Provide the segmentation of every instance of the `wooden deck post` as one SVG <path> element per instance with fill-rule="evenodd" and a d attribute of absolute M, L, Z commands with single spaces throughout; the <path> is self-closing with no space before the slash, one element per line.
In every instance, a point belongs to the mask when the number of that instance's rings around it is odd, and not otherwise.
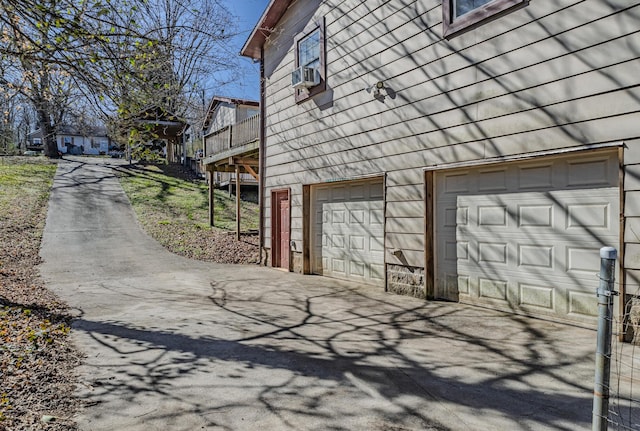
<path fill-rule="evenodd" d="M 240 197 L 240 167 L 237 163 L 235 166 L 236 184 L 236 236 L 237 240 L 240 240 L 240 218 L 241 220 L 240 211 L 240 202 L 241 204 Z"/>
<path fill-rule="evenodd" d="M 215 201 L 214 194 L 214 174 L 213 170 L 207 170 L 208 182 L 208 187 L 209 215 L 209 225 L 214 228 L 214 205 Z"/>

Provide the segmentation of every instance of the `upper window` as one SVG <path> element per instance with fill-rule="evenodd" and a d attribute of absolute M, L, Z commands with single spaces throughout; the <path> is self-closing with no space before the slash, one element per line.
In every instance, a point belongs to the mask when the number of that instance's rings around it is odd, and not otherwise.
<path fill-rule="evenodd" d="M 312 30 L 299 34 L 295 39 L 295 69 L 304 68 L 316 70 L 319 77 L 317 85 L 310 86 L 306 88 L 298 88 L 294 89 L 296 102 L 303 101 L 326 90 L 325 41 L 325 30 L 324 19 L 320 19 Z"/>
<path fill-rule="evenodd" d="M 456 18 L 457 18 L 465 14 L 486 4 L 493 0 L 452 0 L 455 5 L 454 14 Z"/>
<path fill-rule="evenodd" d="M 320 65 L 320 32 L 319 28 L 313 31 L 298 42 L 297 51 L 298 49 L 298 67 L 305 67 L 318 69 Z"/>
<path fill-rule="evenodd" d="M 443 12 L 444 34 L 444 38 L 450 38 L 483 24 L 515 9 L 526 6 L 530 0 L 442 0 Z"/>

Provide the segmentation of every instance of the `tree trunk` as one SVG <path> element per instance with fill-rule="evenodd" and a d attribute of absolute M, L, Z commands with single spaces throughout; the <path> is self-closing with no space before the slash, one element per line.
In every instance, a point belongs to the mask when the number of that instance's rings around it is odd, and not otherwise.
<path fill-rule="evenodd" d="M 51 119 L 49 118 L 49 114 L 46 109 L 38 109 L 38 117 L 40 125 L 40 129 L 42 133 L 43 141 L 43 148 L 45 156 L 52 158 L 59 158 L 60 156 L 58 151 L 55 127 L 51 123 Z"/>

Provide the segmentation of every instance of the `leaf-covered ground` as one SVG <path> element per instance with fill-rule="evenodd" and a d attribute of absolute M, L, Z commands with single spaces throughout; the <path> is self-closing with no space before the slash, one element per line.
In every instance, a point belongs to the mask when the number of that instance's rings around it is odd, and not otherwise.
<path fill-rule="evenodd" d="M 72 396 L 75 385 L 74 369 L 81 356 L 69 340 L 70 321 L 66 305 L 46 288 L 36 269 L 40 262 L 39 250 L 46 217 L 48 198 L 56 164 L 39 157 L 0 157 L 0 430 L 76 430 L 73 418 L 77 403 Z"/>

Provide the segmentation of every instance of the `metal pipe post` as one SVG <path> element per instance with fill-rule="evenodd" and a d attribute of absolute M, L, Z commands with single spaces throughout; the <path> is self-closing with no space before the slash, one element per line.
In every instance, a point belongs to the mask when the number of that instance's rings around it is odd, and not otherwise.
<path fill-rule="evenodd" d="M 600 251 L 601 265 L 600 263 L 599 287 L 597 291 L 598 303 L 598 322 L 597 343 L 593 408 L 592 431 L 606 431 L 608 426 L 609 391 L 612 329 L 613 304 L 615 271 L 615 263 L 617 256 L 617 250 L 612 247 L 602 247 Z"/>

